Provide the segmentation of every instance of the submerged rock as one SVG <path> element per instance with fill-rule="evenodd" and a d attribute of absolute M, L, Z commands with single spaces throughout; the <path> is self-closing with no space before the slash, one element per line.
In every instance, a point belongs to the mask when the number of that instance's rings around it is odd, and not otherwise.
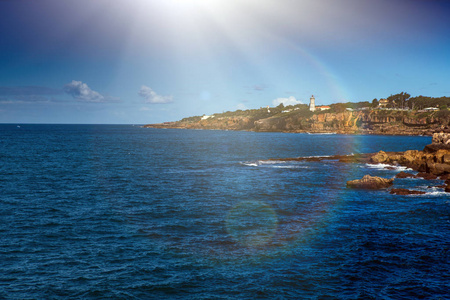
<path fill-rule="evenodd" d="M 415 175 L 410 173 L 404 172 L 403 171 L 399 173 L 394 177 L 397 178 L 414 178 L 415 176 Z"/>
<path fill-rule="evenodd" d="M 374 176 L 366 175 L 362 178 L 363 179 L 357 180 L 347 181 L 347 188 L 366 189 L 381 189 L 386 188 L 392 185 L 394 180 L 392 177 L 392 179 L 388 179 Z"/>
<path fill-rule="evenodd" d="M 421 172 L 419 173 L 414 177 L 418 178 L 422 178 L 426 180 L 433 180 L 437 179 L 437 176 L 433 174 L 424 172 Z"/>
<path fill-rule="evenodd" d="M 399 195 L 408 195 L 421 194 L 425 194 L 426 192 L 414 190 L 410 190 L 402 188 L 398 188 L 394 189 L 391 189 L 390 193 L 392 194 Z"/>

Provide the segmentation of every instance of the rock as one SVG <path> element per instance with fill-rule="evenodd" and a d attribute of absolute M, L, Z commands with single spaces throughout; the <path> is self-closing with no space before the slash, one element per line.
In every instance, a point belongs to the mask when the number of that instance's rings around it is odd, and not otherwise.
<path fill-rule="evenodd" d="M 389 156 L 383 151 L 379 151 L 378 153 L 371 157 L 371 162 L 376 163 L 385 163 L 389 161 Z"/>
<path fill-rule="evenodd" d="M 438 178 L 442 180 L 446 180 L 450 179 L 450 174 L 444 174 L 446 175 L 442 175 Z"/>
<path fill-rule="evenodd" d="M 416 176 L 410 173 L 404 172 L 403 171 L 399 173 L 394 177 L 397 178 L 413 178 Z"/>
<path fill-rule="evenodd" d="M 450 184 L 447 184 L 447 185 L 444 190 L 446 192 L 450 192 Z"/>
<path fill-rule="evenodd" d="M 386 188 L 392 185 L 394 180 L 393 178 L 391 179 L 387 179 L 379 177 L 367 175 L 365 175 L 362 179 L 358 180 L 347 181 L 347 188 L 366 189 L 381 189 Z"/>
<path fill-rule="evenodd" d="M 421 172 L 419 173 L 414 177 L 418 178 L 422 178 L 428 180 L 433 180 L 437 179 L 437 176 L 433 174 L 424 172 Z"/>
<path fill-rule="evenodd" d="M 426 153 L 434 153 L 441 149 L 448 150 L 450 150 L 450 144 L 428 144 L 430 145 L 426 145 L 423 151 Z"/>
<path fill-rule="evenodd" d="M 411 163 L 417 160 L 417 159 L 419 155 L 419 151 L 417 150 L 408 150 L 406 151 L 405 151 L 401 159 L 401 162 L 404 163 Z"/>
<path fill-rule="evenodd" d="M 450 134 L 442 132 L 438 133 L 434 133 L 432 137 L 432 143 L 435 144 L 442 144 L 447 145 L 445 144 L 450 144 Z"/>
<path fill-rule="evenodd" d="M 427 163 L 428 171 L 433 174 L 436 175 L 442 175 L 450 173 L 450 166 L 449 164 L 437 163 Z"/>
<path fill-rule="evenodd" d="M 421 191 L 414 190 L 410 190 L 401 188 L 396 188 L 398 189 L 391 189 L 390 193 L 392 194 L 399 195 L 408 195 L 421 194 L 425 194 L 425 192 Z"/>

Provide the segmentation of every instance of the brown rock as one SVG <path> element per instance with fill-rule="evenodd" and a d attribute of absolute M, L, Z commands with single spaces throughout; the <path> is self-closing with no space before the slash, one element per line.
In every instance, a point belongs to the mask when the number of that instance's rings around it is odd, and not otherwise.
<path fill-rule="evenodd" d="M 441 149 L 450 150 L 450 145 L 448 144 L 428 144 L 430 145 L 426 145 L 423 151 L 427 153 L 434 153 Z"/>
<path fill-rule="evenodd" d="M 411 190 L 400 188 L 396 188 L 398 189 L 391 189 L 390 193 L 392 194 L 401 195 L 406 195 L 421 194 L 425 194 L 425 192 L 421 191 Z"/>
<path fill-rule="evenodd" d="M 450 173 L 450 164 L 436 163 L 431 163 L 427 164 L 430 173 L 437 175 L 447 174 Z"/>
<path fill-rule="evenodd" d="M 405 151 L 401 159 L 402 162 L 410 163 L 415 161 L 419 155 L 419 151 L 417 150 L 408 150 L 406 151 Z"/>
<path fill-rule="evenodd" d="M 392 185 L 394 180 L 392 177 L 392 179 L 388 179 L 374 176 L 366 175 L 362 178 L 363 179 L 357 180 L 347 181 L 347 188 L 366 189 L 379 189 L 386 188 Z"/>
<path fill-rule="evenodd" d="M 371 157 L 371 162 L 376 163 L 385 163 L 389 161 L 389 156 L 383 151 L 379 151 L 378 153 Z"/>
<path fill-rule="evenodd" d="M 442 159 L 442 163 L 445 163 L 450 164 L 450 154 L 447 153 L 443 155 Z"/>
<path fill-rule="evenodd" d="M 432 180 L 437 179 L 437 176 L 433 174 L 424 172 L 421 172 L 419 173 L 414 177 L 418 178 L 422 178 L 428 180 Z"/>
<path fill-rule="evenodd" d="M 416 176 L 410 173 L 404 172 L 403 171 L 399 173 L 394 177 L 399 178 L 413 178 Z"/>
<path fill-rule="evenodd" d="M 438 178 L 442 180 L 446 180 L 450 179 L 450 174 L 445 174 L 443 175 L 442 175 Z"/>
<path fill-rule="evenodd" d="M 446 192 L 450 192 L 450 184 L 447 184 L 447 185 L 444 190 Z"/>

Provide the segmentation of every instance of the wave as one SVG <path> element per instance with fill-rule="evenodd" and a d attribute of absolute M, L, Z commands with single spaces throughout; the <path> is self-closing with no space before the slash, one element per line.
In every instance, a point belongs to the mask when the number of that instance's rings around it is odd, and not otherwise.
<path fill-rule="evenodd" d="M 312 135 L 332 135 L 337 134 L 336 132 L 324 133 L 313 133 L 307 132 L 307 134 Z"/>
<path fill-rule="evenodd" d="M 282 161 L 270 160 L 271 161 L 267 160 L 259 160 L 261 161 L 257 161 L 259 162 L 257 163 L 270 165 L 273 164 L 281 164 L 286 163 L 286 161 Z"/>
<path fill-rule="evenodd" d="M 302 166 L 295 162 L 279 161 L 257 160 L 259 161 L 254 161 L 240 162 L 241 165 L 253 167 L 261 167 L 272 168 L 291 169 L 305 169 L 309 167 L 305 166 Z"/>
<path fill-rule="evenodd" d="M 273 166 L 273 168 L 278 168 L 293 169 L 305 169 L 310 168 L 306 166 L 290 165 L 286 165 L 284 166 Z"/>
<path fill-rule="evenodd" d="M 381 164 L 383 163 L 377 164 L 371 164 L 367 163 L 366 166 L 373 169 L 389 169 L 394 168 L 395 170 L 402 171 L 412 171 L 413 169 L 406 167 L 402 166 L 398 166 L 386 164 Z"/>
<path fill-rule="evenodd" d="M 247 166 L 259 166 L 258 162 L 240 162 L 240 164 Z"/>

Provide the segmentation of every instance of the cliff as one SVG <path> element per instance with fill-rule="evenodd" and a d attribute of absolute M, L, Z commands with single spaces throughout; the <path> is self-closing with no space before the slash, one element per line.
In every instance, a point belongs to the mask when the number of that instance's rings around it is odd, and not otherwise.
<path fill-rule="evenodd" d="M 179 121 L 145 125 L 144 127 L 165 128 L 204 129 L 233 130 L 241 130 L 265 132 L 298 132 L 321 133 L 368 134 L 407 135 L 431 135 L 435 132 L 450 132 L 450 110 L 445 110 L 428 112 L 418 111 L 368 109 L 356 111 L 330 112 L 326 111 L 320 112 L 310 112 L 307 107 L 303 106 L 286 111 L 274 108 L 270 111 L 266 109 L 240 111 L 217 114 L 210 116 L 185 118 Z"/>

